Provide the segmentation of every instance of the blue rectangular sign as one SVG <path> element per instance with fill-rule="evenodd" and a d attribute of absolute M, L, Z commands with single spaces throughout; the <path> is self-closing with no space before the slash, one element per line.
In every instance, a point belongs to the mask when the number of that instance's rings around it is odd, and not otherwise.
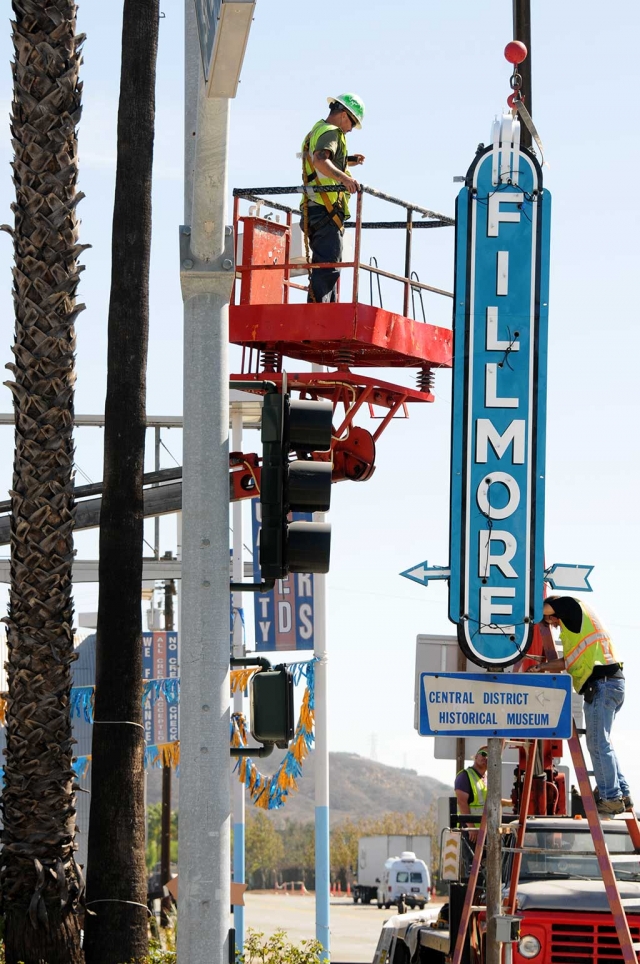
<path fill-rule="evenodd" d="M 291 573 L 286 578 L 277 580 L 273 591 L 254 594 L 255 632 L 255 648 L 257 652 L 314 650 L 314 578 L 313 574 Z M 259 563 L 260 499 L 252 499 L 253 554 L 254 578 L 257 583 L 261 577 Z M 312 521 L 312 513 L 293 512 L 293 521 Z"/>
<path fill-rule="evenodd" d="M 531 644 L 533 625 L 542 615 L 544 568 L 543 550 L 550 195 L 542 185 L 542 172 L 534 155 L 518 149 L 518 139 L 504 118 L 501 133 L 491 147 L 477 153 L 457 200 L 452 439 L 449 618 L 457 625 L 459 644 L 470 660 L 489 669 L 507 666 L 521 658 Z"/>
<path fill-rule="evenodd" d="M 568 739 L 572 733 L 571 690 L 572 684 L 569 674 L 553 676 L 549 674 L 491 673 L 422 673 L 420 679 L 419 712 L 419 734 L 425 736 L 491 737 L 557 739 Z"/>

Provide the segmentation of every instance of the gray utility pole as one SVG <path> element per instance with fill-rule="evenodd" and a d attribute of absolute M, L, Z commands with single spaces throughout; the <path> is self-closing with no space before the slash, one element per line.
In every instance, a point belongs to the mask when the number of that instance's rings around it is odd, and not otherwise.
<path fill-rule="evenodd" d="M 513 0 L 513 38 L 525 44 L 529 56 L 516 68 L 522 77 L 521 93 L 526 97 L 524 104 L 529 113 L 533 118 L 532 99 L 532 63 L 531 40 L 531 21 L 530 0 Z M 532 144 L 531 134 L 525 124 L 521 124 L 520 140 L 523 147 L 530 148 Z"/>
<path fill-rule="evenodd" d="M 181 964 L 226 964 L 229 960 L 230 885 L 229 650 L 229 524 L 228 436 L 229 432 L 228 383 L 228 307 L 234 279 L 233 240 L 226 226 L 227 160 L 229 100 L 206 98 L 193 0 L 186 0 L 185 224 L 180 231 L 181 280 L 184 304 L 184 443 L 182 545 L 182 620 L 180 725 L 181 731 L 181 789 L 179 836 L 178 959 Z"/>
<path fill-rule="evenodd" d="M 498 738 L 489 738 L 488 743 L 487 793 L 486 807 L 487 813 L 486 887 L 487 929 L 486 964 L 501 964 L 501 946 L 496 939 L 496 919 L 502 912 L 502 888 L 501 871 L 502 851 L 500 830 L 502 819 L 502 741 Z"/>

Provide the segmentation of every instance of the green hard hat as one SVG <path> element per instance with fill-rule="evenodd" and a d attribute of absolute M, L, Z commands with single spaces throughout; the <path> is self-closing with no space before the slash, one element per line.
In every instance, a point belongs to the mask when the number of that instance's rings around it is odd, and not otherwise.
<path fill-rule="evenodd" d="M 365 110 L 364 103 L 360 97 L 353 93 L 345 93 L 338 96 L 326 98 L 329 104 L 336 102 L 340 104 L 357 120 L 355 125 L 357 129 L 361 129 Z"/>

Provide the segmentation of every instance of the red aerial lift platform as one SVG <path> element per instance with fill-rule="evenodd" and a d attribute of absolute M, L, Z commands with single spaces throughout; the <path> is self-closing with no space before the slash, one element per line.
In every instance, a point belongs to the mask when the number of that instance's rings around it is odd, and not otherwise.
<path fill-rule="evenodd" d="M 452 331 L 443 327 L 422 323 L 377 306 L 349 302 L 345 303 L 266 304 L 236 305 L 230 308 L 230 342 L 240 345 L 271 350 L 290 358 L 338 368 L 348 359 L 348 368 L 387 367 L 391 368 L 424 367 L 451 367 L 452 349 Z"/>
<path fill-rule="evenodd" d="M 234 234 L 236 242 L 236 277 L 240 282 L 229 310 L 229 341 L 243 348 L 241 371 L 230 376 L 231 383 L 269 380 L 280 386 L 286 368 L 288 390 L 299 391 L 302 398 L 331 398 L 336 414 L 331 453 L 314 453 L 315 458 L 333 460 L 333 480 L 367 480 L 374 470 L 376 440 L 395 417 L 408 417 L 407 403 L 433 403 L 434 370 L 452 366 L 452 329 L 427 323 L 421 298 L 425 291 L 451 298 L 453 293 L 422 283 L 411 269 L 411 248 L 414 229 L 452 226 L 453 220 L 362 185 L 357 197 L 356 221 L 344 225 L 346 230 L 355 229 L 352 261 L 342 261 L 338 267 L 354 271 L 348 300 L 338 301 L 322 304 L 306 300 L 307 287 L 292 280 L 296 275 L 335 264 L 310 264 L 305 258 L 292 261 L 293 218 L 301 212 L 271 199 L 273 195 L 300 192 L 305 188 L 263 188 L 234 190 Z M 398 275 L 360 261 L 361 233 L 364 228 L 400 229 L 405 232 L 404 275 Z M 359 278 L 362 270 L 401 283 L 404 293 L 402 314 L 379 305 L 363 303 L 359 297 Z M 231 499 L 250 497 L 260 486 L 260 473 L 257 456 L 232 453 Z M 363 194 L 370 194 L 405 209 L 403 221 L 364 222 L 362 216 Z M 380 379 L 379 372 L 364 374 L 362 369 L 413 369 L 417 378 L 415 388 Z M 378 425 L 373 433 L 353 424 L 354 417 L 365 404 Z M 423 321 L 408 316 L 417 294 L 423 309 Z M 241 198 L 255 203 L 249 214 L 239 215 Z M 311 371 L 300 371 L 285 358 L 313 366 Z M 290 302 L 292 289 L 304 292 L 305 301 Z M 285 222 L 273 219 L 275 211 L 285 212 Z M 261 212 L 262 206 L 272 209 L 265 217 Z M 338 405 L 344 412 L 337 416 Z"/>

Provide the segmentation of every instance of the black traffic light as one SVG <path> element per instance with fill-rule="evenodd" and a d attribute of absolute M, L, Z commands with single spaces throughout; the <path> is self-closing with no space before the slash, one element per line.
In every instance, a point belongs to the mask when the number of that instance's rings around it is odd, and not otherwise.
<path fill-rule="evenodd" d="M 250 685 L 250 703 L 251 733 L 255 740 L 263 744 L 274 744 L 280 748 L 286 748 L 294 735 L 294 687 L 292 674 L 283 664 L 268 670 L 263 670 L 252 677 Z"/>
<path fill-rule="evenodd" d="M 310 453 L 328 451 L 331 445 L 333 406 L 329 400 L 318 401 L 291 399 L 288 393 L 270 392 L 264 396 L 262 415 L 262 435 L 263 455 L 260 499 L 261 505 L 260 566 L 263 580 L 283 579 L 289 572 L 324 573 L 329 571 L 330 551 L 330 526 L 324 523 L 304 522 L 289 522 L 288 516 L 291 511 L 328 511 L 330 505 L 332 462 L 312 460 Z M 290 461 L 292 451 L 298 457 Z"/>

